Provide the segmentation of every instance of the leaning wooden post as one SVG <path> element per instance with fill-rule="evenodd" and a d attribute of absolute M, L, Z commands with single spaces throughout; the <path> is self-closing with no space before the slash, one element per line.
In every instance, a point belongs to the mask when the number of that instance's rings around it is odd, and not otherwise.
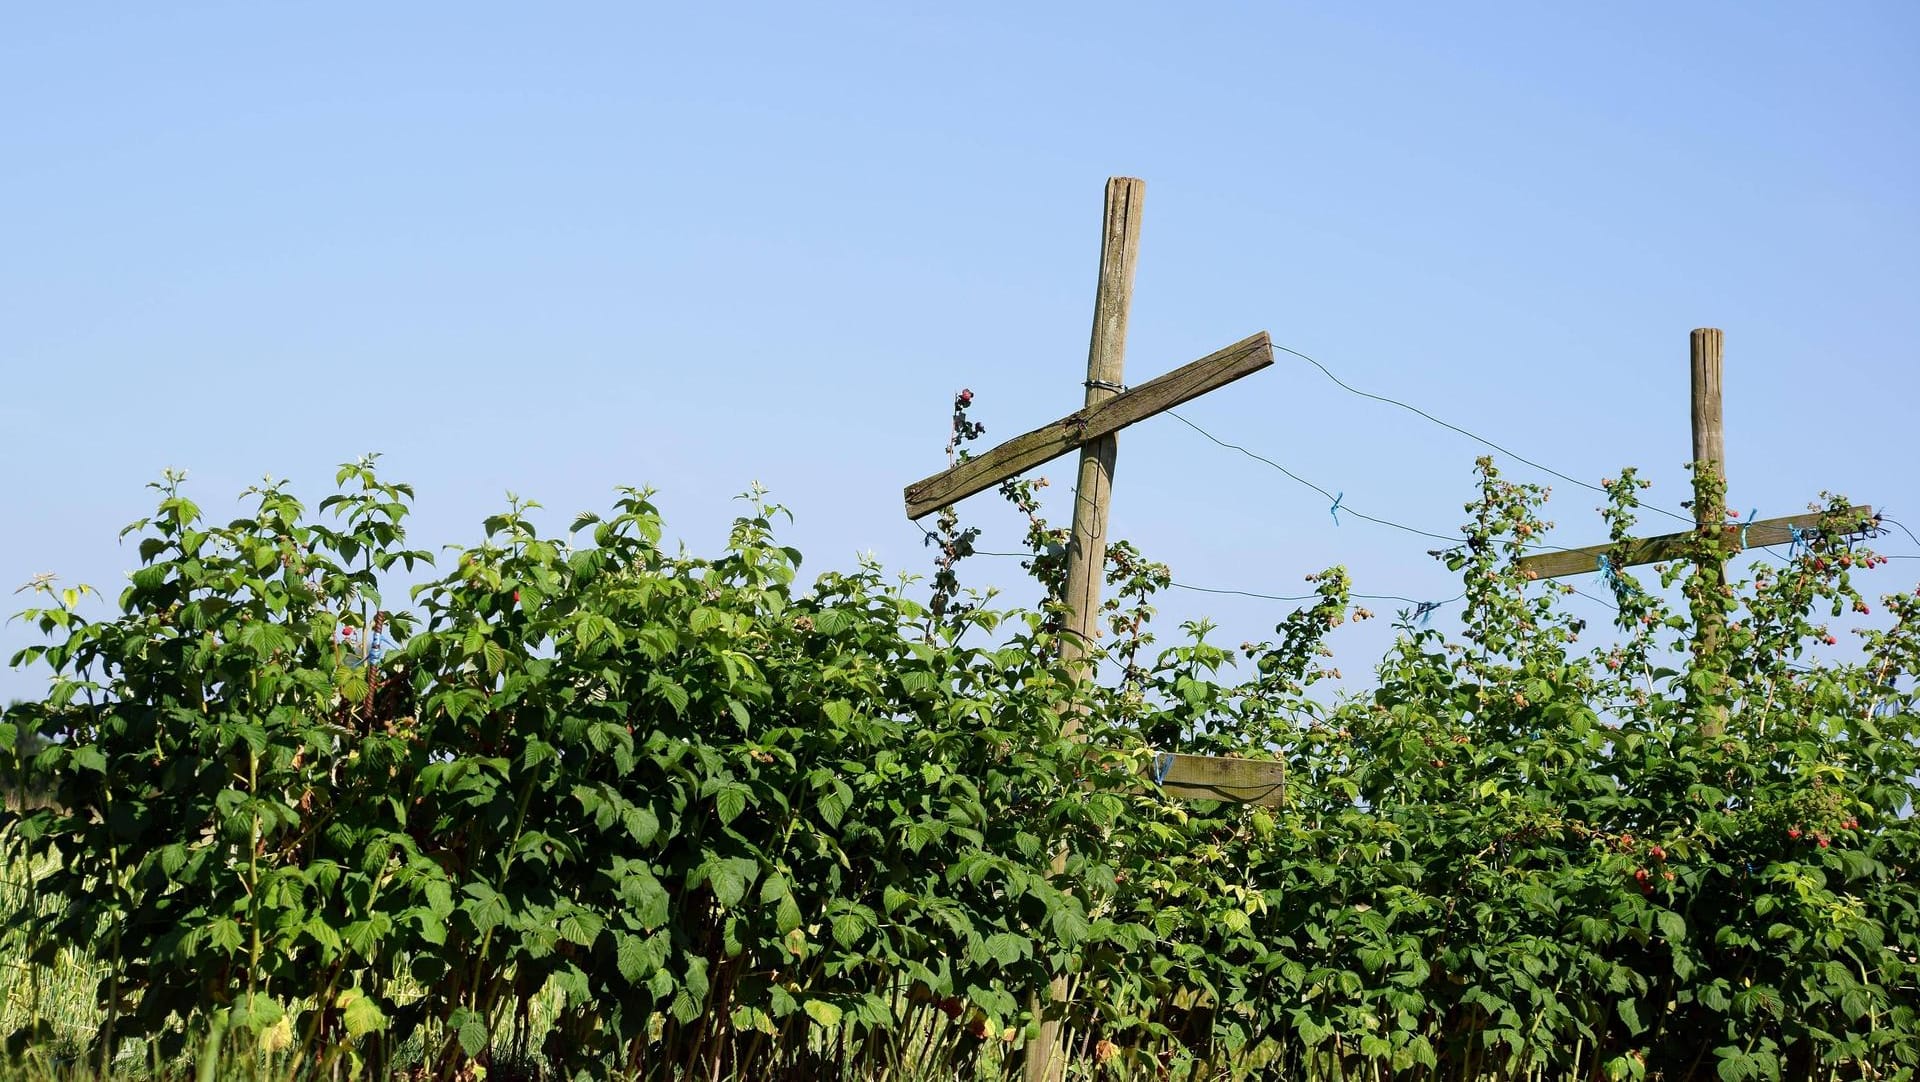
<path fill-rule="evenodd" d="M 1696 721 L 1703 736 L 1717 736 L 1724 728 L 1728 712 L 1724 701 L 1725 677 L 1718 654 L 1723 639 L 1727 610 L 1724 596 L 1726 544 L 1725 468 L 1722 393 L 1723 331 L 1715 328 L 1697 328 L 1690 333 L 1691 410 L 1694 472 L 1694 511 L 1697 528 L 1694 587 L 1689 600 L 1695 626 L 1694 659 L 1696 674 L 1705 678 L 1694 697 L 1700 707 Z"/>
<path fill-rule="evenodd" d="M 1109 433 L 1081 447 L 1063 598 L 1067 621 L 1060 652 L 1076 683 L 1092 679 L 1092 657 L 1105 570 L 1108 515 L 1118 436 Z M 1101 255 L 1087 370 L 1085 408 L 1091 409 L 1122 391 L 1126 334 L 1137 259 L 1145 181 L 1136 178 L 1110 177 L 1106 188 Z M 1060 1044 L 1060 1021 L 1043 1017 L 1037 1038 L 1029 1045 L 1024 1066 L 1024 1082 L 1059 1082 L 1067 1065 Z M 1056 975 L 1051 986 L 1051 1001 L 1064 1002 L 1068 992 L 1065 975 Z M 1064 735 L 1074 736 L 1082 729 L 1077 714 L 1069 714 L 1063 725 Z M 1065 871 L 1065 849 L 1057 851 L 1052 865 L 1055 876 Z"/>

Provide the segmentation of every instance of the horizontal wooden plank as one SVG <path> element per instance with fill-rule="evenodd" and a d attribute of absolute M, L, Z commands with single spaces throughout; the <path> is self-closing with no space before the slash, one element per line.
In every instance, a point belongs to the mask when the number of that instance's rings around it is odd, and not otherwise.
<path fill-rule="evenodd" d="M 1747 524 L 1743 547 L 1739 523 L 1726 526 L 1729 552 L 1791 542 L 1794 528 L 1806 531 L 1818 528 L 1828 517 L 1827 513 L 1811 512 L 1805 514 L 1760 520 Z M 1599 556 L 1612 554 L 1615 546 L 1608 544 L 1534 555 L 1522 558 L 1517 565 L 1524 571 L 1532 571 L 1539 578 L 1553 578 L 1599 571 Z M 1690 531 L 1628 541 L 1616 566 L 1623 567 L 1684 558 L 1694 533 Z M 1861 505 L 1847 508 L 1841 519 L 1859 523 L 1864 528 L 1873 522 L 1872 507 Z"/>
<path fill-rule="evenodd" d="M 1167 795 L 1182 799 L 1223 800 L 1277 807 L 1283 803 L 1285 795 L 1286 767 L 1283 761 L 1160 753 L 1150 761 L 1150 769 L 1161 774 L 1158 787 Z"/>
<path fill-rule="evenodd" d="M 908 517 L 915 520 L 1089 443 L 1273 364 L 1273 352 L 1268 333 L 1262 332 L 1045 426 L 1016 437 L 984 453 L 906 487 L 905 496 Z"/>

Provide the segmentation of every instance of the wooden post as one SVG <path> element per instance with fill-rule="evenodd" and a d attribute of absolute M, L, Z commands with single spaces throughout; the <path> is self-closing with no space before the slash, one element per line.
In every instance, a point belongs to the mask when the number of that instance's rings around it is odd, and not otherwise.
<path fill-rule="evenodd" d="M 1144 180 L 1116 176 L 1107 182 L 1101 256 L 1087 368 L 1085 407 L 1090 409 L 1118 394 L 1122 388 L 1126 337 L 1144 202 Z M 1081 679 L 1089 678 L 1085 661 L 1096 633 L 1105 563 L 1109 505 L 1118 438 L 1110 433 L 1081 447 L 1063 601 L 1070 615 L 1062 653 Z"/>
<path fill-rule="evenodd" d="M 1121 393 L 1130 302 L 1137 260 L 1144 195 L 1144 180 L 1114 176 L 1107 181 L 1100 263 L 1088 360 L 1084 412 Z M 1105 560 L 1112 478 L 1117 452 L 1117 435 L 1111 433 L 1082 445 L 1063 596 L 1068 618 L 1060 654 L 1078 681 L 1090 679 L 1092 642 L 1097 630 Z M 1037 1039 L 1029 1044 L 1023 1071 L 1024 1082 L 1060 1082 L 1067 1063 L 1060 1047 L 1060 1022 L 1043 1017 Z M 1067 978 L 1058 975 L 1052 980 L 1051 999 L 1058 1004 L 1067 998 Z M 1063 849 L 1055 854 L 1051 870 L 1057 875 L 1065 871 L 1066 854 Z M 1062 726 L 1070 736 L 1081 728 L 1077 715 L 1069 715 Z"/>
<path fill-rule="evenodd" d="M 908 519 L 917 519 L 1077 449 L 1081 452 L 1063 598 L 1067 616 L 1060 643 L 1061 659 L 1076 682 L 1091 680 L 1106 563 L 1106 532 L 1118 431 L 1273 364 L 1273 348 L 1264 331 L 1129 390 L 1122 389 L 1126 335 L 1139 240 L 1144 181 L 1110 177 L 1106 188 L 1101 258 L 1082 409 L 905 487 L 904 495 Z M 1189 755 L 1162 752 L 1155 755 L 1147 784 L 1167 796 L 1198 800 L 1226 800 L 1278 807 L 1284 800 L 1285 763 L 1278 760 Z M 1042 1019 L 1036 1038 L 1028 1043 L 1022 1075 L 1027 1082 L 1057 1082 L 1065 1072 L 1058 1021 Z M 1085 729 L 1081 716 L 1071 713 L 1062 722 L 1064 735 L 1075 738 Z M 1068 990 L 1064 977 L 1052 982 L 1052 1001 L 1064 1004 Z M 1051 866 L 1056 877 L 1065 871 L 1065 851 L 1059 850 Z"/>
<path fill-rule="evenodd" d="M 1697 328 L 1690 333 L 1691 412 L 1694 474 L 1694 513 L 1697 526 L 1695 588 L 1690 599 L 1695 628 L 1694 657 L 1696 668 L 1717 663 L 1707 660 L 1716 654 L 1723 638 L 1727 608 L 1722 593 L 1725 577 L 1723 538 L 1726 526 L 1724 437 L 1722 401 L 1723 332 L 1716 328 Z M 1716 736 L 1725 728 L 1726 716 L 1722 683 L 1724 674 L 1711 672 L 1703 694 L 1697 697 L 1700 708 L 1696 720 L 1703 735 Z"/>

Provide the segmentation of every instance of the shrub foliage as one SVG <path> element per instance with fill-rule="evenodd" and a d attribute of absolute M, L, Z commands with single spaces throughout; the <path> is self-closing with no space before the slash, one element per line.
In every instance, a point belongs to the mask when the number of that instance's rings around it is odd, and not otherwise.
<path fill-rule="evenodd" d="M 1828 620 L 1869 606 L 1853 580 L 1883 561 L 1834 527 L 1725 590 L 1690 582 L 1684 563 L 1659 572 L 1732 621 L 1710 653 L 1688 659 L 1692 619 L 1622 574 L 1613 633 L 1588 628 L 1514 562 L 1543 532 L 1540 490 L 1503 481 L 1484 460 L 1463 546 L 1446 555 L 1465 583 L 1463 630 L 1454 640 L 1406 615 L 1369 691 L 1328 693 L 1327 636 L 1357 609 L 1337 568 L 1267 642 L 1221 648 L 1202 623 L 1162 650 L 1148 628 L 1167 571 L 1122 544 L 1112 552 L 1104 683 L 1077 687 L 1057 659 L 1055 610 L 1002 610 L 958 585 L 973 533 L 942 519 L 940 579 L 930 604 L 868 563 L 799 586 L 800 555 L 774 536 L 780 510 L 755 495 L 717 558 L 667 551 L 649 494 L 633 489 L 561 538 L 543 537 L 517 502 L 389 617 L 379 587 L 428 556 L 405 546 L 411 490 L 349 463 L 314 517 L 281 485 L 252 489 L 246 517 L 211 526 L 168 474 L 155 515 L 134 525 L 141 563 L 109 618 L 88 618 L 85 592 L 42 581 L 27 617 L 47 636 L 14 660 L 52 672 L 47 696 L 8 708 L 0 739 L 49 804 L 6 811 L 3 828 L 24 859 L 46 868 L 10 933 L 36 965 L 78 945 L 102 961 L 100 1054 L 131 1038 L 279 1056 L 293 1074 L 392 1071 L 404 1057 L 442 1077 L 530 1043 L 561 1073 L 812 1078 L 876 1060 L 1013 1063 L 1040 1010 L 1065 1019 L 1077 1071 L 1468 1077 L 1912 1077 L 1920 1058 L 1920 836 L 1911 817 L 1920 757 L 1912 679 L 1920 672 L 1920 597 L 1886 596 L 1847 661 L 1831 660 Z M 1285 808 L 1165 801 L 1140 781 L 1154 749 L 1284 757 L 1291 777 Z M 1629 535 L 1638 484 L 1629 472 L 1608 485 L 1615 538 Z M 1037 548 L 1054 537 L 1019 484 Z"/>

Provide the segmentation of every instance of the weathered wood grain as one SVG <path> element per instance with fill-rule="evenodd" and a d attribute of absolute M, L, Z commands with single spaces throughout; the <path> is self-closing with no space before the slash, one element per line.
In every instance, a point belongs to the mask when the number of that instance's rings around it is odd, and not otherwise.
<path fill-rule="evenodd" d="M 1793 527 L 1806 531 L 1818 528 L 1827 517 L 1824 513 L 1810 513 L 1759 520 L 1748 524 L 1744 547 L 1739 524 L 1724 527 L 1730 552 L 1791 542 Z M 1599 556 L 1613 554 L 1613 545 L 1596 545 L 1575 549 L 1536 554 L 1522 558 L 1517 565 L 1523 570 L 1533 571 L 1538 578 L 1553 578 L 1599 571 Z M 1683 532 L 1627 541 L 1615 567 L 1622 567 L 1685 558 L 1688 554 L 1693 532 Z M 1848 508 L 1841 517 L 1863 529 L 1872 524 L 1873 514 L 1871 506 L 1857 505 Z"/>
<path fill-rule="evenodd" d="M 1710 531 L 1715 523 L 1726 522 L 1725 491 L 1724 431 L 1722 410 L 1723 332 L 1716 328 L 1696 328 L 1690 334 L 1690 391 L 1694 473 L 1693 511 L 1699 527 Z M 1719 590 L 1725 574 L 1724 554 L 1695 549 L 1696 574 L 1690 607 L 1695 627 L 1693 650 L 1696 671 L 1707 677 L 1706 682 L 1689 684 L 1704 735 L 1715 736 L 1724 729 L 1726 710 L 1722 694 L 1726 678 L 1723 672 L 1708 671 L 1719 657 L 1719 646 L 1725 629 L 1728 603 Z"/>
<path fill-rule="evenodd" d="M 1177 798 L 1223 800 L 1277 807 L 1285 800 L 1286 766 L 1282 761 L 1161 753 L 1154 761 L 1153 770 L 1166 769 L 1158 784 L 1163 793 Z M 1169 754 L 1172 762 L 1164 761 Z"/>
<path fill-rule="evenodd" d="M 1119 430 L 1272 365 L 1273 353 L 1269 335 L 1263 331 L 1139 386 L 1012 439 L 979 456 L 905 487 L 908 518 L 917 519 Z"/>

